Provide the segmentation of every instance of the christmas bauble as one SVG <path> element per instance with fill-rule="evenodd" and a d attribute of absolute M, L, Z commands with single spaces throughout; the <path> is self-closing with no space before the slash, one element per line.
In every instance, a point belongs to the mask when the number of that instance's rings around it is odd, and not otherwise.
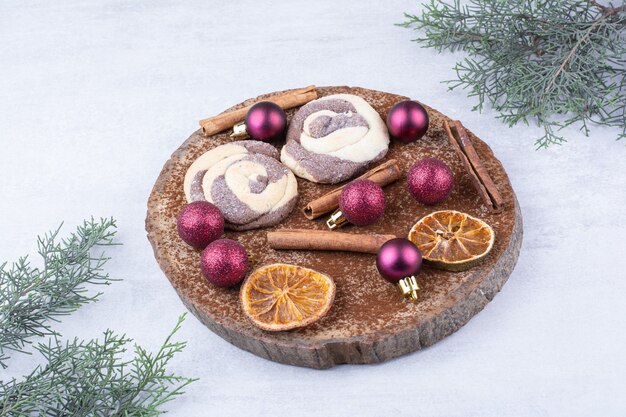
<path fill-rule="evenodd" d="M 390 135 L 401 142 L 405 143 L 409 143 L 417 140 L 424 136 L 428 129 L 429 125 L 429 119 L 427 111 L 418 103 L 414 101 L 408 100 L 395 104 L 387 115 L 387 125 Z"/>
<path fill-rule="evenodd" d="M 417 275 L 421 269 L 422 259 L 420 252 L 412 242 L 403 238 L 396 238 L 388 241 L 382 245 L 377 255 L 376 265 L 379 272 L 386 280 L 392 283 L 396 283 L 405 278 Z"/>
<path fill-rule="evenodd" d="M 201 271 L 210 283 L 220 287 L 228 287 L 233 286 L 241 282 L 246 275 L 249 269 L 249 261 L 247 253 L 244 247 L 239 243 L 233 240 L 227 239 L 219 239 L 208 245 L 203 251 L 201 255 Z"/>
<path fill-rule="evenodd" d="M 381 187 L 373 181 L 363 179 L 353 181 L 344 187 L 341 193 L 339 203 L 339 209 L 345 218 L 351 223 L 358 226 L 365 226 L 373 223 L 381 217 L 385 208 L 385 194 Z"/>
<path fill-rule="evenodd" d="M 191 246 L 200 249 L 205 248 L 208 244 L 221 237 L 224 232 L 224 219 L 220 210 L 214 205 L 205 201 L 197 201 L 189 204 L 184 207 L 179 214 L 177 221 L 177 230 L 182 240 Z"/>
<path fill-rule="evenodd" d="M 437 159 L 431 158 L 426 158 L 415 163 L 410 169 L 407 176 L 407 187 L 409 192 L 418 202 L 429 205 L 439 204 L 446 199 L 452 191 L 454 183 L 454 177 L 450 168 L 443 162 Z"/>
<path fill-rule="evenodd" d="M 273 102 L 265 101 L 254 104 L 247 112 L 245 119 L 246 130 L 249 136 L 256 140 L 263 141 L 270 141 L 284 138 L 286 131 L 287 121 L 286 116 L 282 108 Z"/>

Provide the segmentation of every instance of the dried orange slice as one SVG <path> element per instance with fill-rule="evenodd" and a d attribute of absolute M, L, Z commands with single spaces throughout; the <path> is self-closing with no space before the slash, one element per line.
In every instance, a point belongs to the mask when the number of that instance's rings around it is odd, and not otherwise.
<path fill-rule="evenodd" d="M 282 264 L 271 264 L 260 268 L 251 273 L 242 286 L 240 293 L 241 304 L 246 314 L 259 328 L 270 331 L 282 331 L 306 326 L 318 320 L 327 314 L 334 300 L 335 292 L 335 285 L 331 277 L 314 270 L 294 265 Z"/>
<path fill-rule="evenodd" d="M 493 230 L 488 224 L 481 220 L 461 212 L 450 210 L 434 212 L 424 217 L 413 226 L 409 234 L 409 238 L 419 249 L 425 262 L 438 268 L 455 271 L 460 271 L 468 269 L 476 265 L 483 260 L 492 249 L 496 235 Z"/>

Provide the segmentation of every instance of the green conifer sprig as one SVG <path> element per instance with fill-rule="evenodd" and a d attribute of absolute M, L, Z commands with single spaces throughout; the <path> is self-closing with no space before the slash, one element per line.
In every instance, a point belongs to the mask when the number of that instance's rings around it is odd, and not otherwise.
<path fill-rule="evenodd" d="M 43 363 L 21 379 L 0 380 L 0 417 L 63 416 L 81 417 L 120 416 L 152 417 L 164 413 L 163 405 L 183 393 L 184 388 L 196 379 L 180 376 L 168 370 L 173 357 L 184 349 L 186 343 L 172 340 L 186 316 L 181 316 L 174 328 L 155 354 L 138 345 L 134 345 L 134 355 L 127 354 L 131 339 L 107 329 L 101 339 L 61 341 L 60 336 L 50 325 L 61 316 L 69 314 L 85 304 L 97 300 L 100 294 L 89 291 L 90 284 L 107 285 L 114 280 L 102 270 L 109 258 L 98 248 L 112 245 L 116 227 L 114 219 L 88 220 L 67 238 L 59 238 L 59 229 L 38 238 L 38 248 L 44 264 L 40 267 L 32 266 L 27 257 L 22 257 L 9 268 L 6 262 L 0 266 L 0 364 L 5 368 L 9 351 L 22 351 L 35 337 L 50 336 L 46 342 L 36 344 L 33 349 L 43 357 Z"/>
<path fill-rule="evenodd" d="M 536 140 L 536 147 L 541 148 L 566 141 L 559 130 L 574 123 L 588 136 L 592 124 L 616 127 L 621 130 L 617 139 L 626 137 L 626 3 L 604 5 L 594 1 L 562 0 L 471 0 L 466 2 L 437 0 L 430 0 L 420 15 L 405 13 L 406 21 L 400 25 L 422 31 L 425 35 L 415 40 L 422 45 L 442 51 L 464 51 L 469 55 L 455 66 L 456 79 L 447 81 L 450 89 L 459 88 L 468 89 L 468 95 L 479 99 L 474 109 L 481 111 L 486 102 L 499 112 L 499 118 L 509 125 L 534 122 L 544 128 L 544 135 Z"/>
<path fill-rule="evenodd" d="M 108 330 L 104 334 L 102 340 L 94 339 L 86 342 L 76 339 L 64 343 L 56 338 L 37 345 L 35 349 L 45 357 L 45 364 L 38 367 L 21 381 L 0 382 L 0 417 L 35 416 L 70 416 L 74 417 L 119 416 L 153 417 L 164 413 L 161 406 L 182 394 L 185 387 L 196 379 L 179 376 L 166 370 L 170 360 L 185 347 L 186 343 L 172 341 L 184 319 L 181 315 L 177 324 L 156 353 L 151 353 L 138 345 L 134 345 L 134 357 L 126 360 L 124 354 L 132 340 Z"/>
<path fill-rule="evenodd" d="M 85 220 L 68 238 L 59 238 L 60 227 L 56 230 L 38 238 L 38 252 L 42 259 L 43 267 L 33 267 L 27 256 L 21 258 L 10 267 L 5 263 L 0 265 L 0 365 L 5 368 L 9 350 L 22 351 L 33 337 L 55 335 L 50 325 L 61 316 L 68 315 L 83 305 L 97 300 L 102 293 L 91 293 L 86 284 L 107 285 L 113 280 L 102 270 L 109 258 L 102 252 L 96 252 L 99 247 L 112 245 L 116 226 L 115 219 Z"/>

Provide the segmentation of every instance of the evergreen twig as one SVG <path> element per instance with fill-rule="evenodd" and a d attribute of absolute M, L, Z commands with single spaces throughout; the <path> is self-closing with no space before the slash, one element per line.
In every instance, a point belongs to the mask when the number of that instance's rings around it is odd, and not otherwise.
<path fill-rule="evenodd" d="M 406 21 L 400 25 L 423 31 L 425 36 L 415 40 L 424 46 L 443 51 L 464 50 L 469 56 L 455 66 L 457 79 L 448 81 L 450 90 L 459 87 L 469 90 L 469 96 L 477 97 L 478 103 L 473 109 L 481 111 L 486 102 L 500 113 L 498 117 L 510 126 L 522 122 L 526 124 L 533 121 L 544 128 L 544 135 L 536 140 L 536 147 L 541 148 L 566 141 L 557 131 L 575 123 L 589 136 L 589 124 L 605 125 L 621 129 L 618 139 L 626 137 L 626 3 L 602 5 L 595 1 L 579 0 L 470 0 L 466 2 L 438 0 L 431 0 L 420 15 L 405 13 Z"/>
<path fill-rule="evenodd" d="M 105 416 L 118 417 L 126 416 L 151 417 L 165 413 L 159 407 L 183 393 L 183 389 L 196 379 L 179 376 L 168 371 L 167 366 L 174 355 L 182 351 L 187 343 L 173 341 L 173 337 L 184 320 L 183 315 L 157 352 L 152 354 L 138 344 L 134 346 L 135 357 L 131 360 L 125 360 L 123 356 L 131 340 L 124 336 L 119 336 L 109 330 L 105 332 L 102 340 L 94 339 L 87 342 L 75 340 L 64 343 L 55 338 L 47 344 L 39 344 L 36 348 L 46 359 L 45 365 L 38 367 L 22 381 L 13 380 L 7 383 L 0 382 L 0 417 L 37 416 L 67 416 L 78 417 Z"/>
<path fill-rule="evenodd" d="M 96 247 L 112 245 L 116 227 L 114 219 L 88 220 L 66 239 L 59 239 L 59 229 L 38 239 L 39 253 L 43 259 L 43 267 L 32 267 L 27 258 L 21 258 L 8 269 L 6 262 L 0 268 L 0 362 L 4 367 L 8 350 L 21 351 L 37 336 L 51 336 L 47 342 L 35 345 L 34 350 L 43 356 L 44 362 L 21 380 L 0 381 L 0 417 L 69 416 L 75 417 L 126 416 L 151 417 L 163 414 L 162 405 L 182 394 L 185 387 L 195 380 L 167 371 L 172 358 L 184 349 L 186 343 L 172 340 L 186 316 L 181 316 L 174 328 L 155 354 L 138 345 L 134 344 L 134 355 L 128 360 L 126 352 L 131 339 L 107 329 L 102 339 L 61 341 L 58 334 L 51 328 L 50 321 L 57 321 L 59 316 L 70 314 L 84 304 L 95 300 L 101 295 L 88 292 L 87 284 L 108 284 L 113 280 L 102 269 L 109 258 L 102 253 L 93 254 Z"/>
<path fill-rule="evenodd" d="M 23 352 L 32 337 L 56 335 L 50 326 L 50 321 L 58 321 L 58 317 L 69 314 L 85 304 L 97 300 L 101 293 L 90 293 L 85 284 L 107 285 L 113 280 L 101 269 L 109 259 L 103 253 L 93 254 L 95 247 L 112 245 L 116 226 L 114 219 L 88 220 L 67 238 L 59 239 L 60 228 L 43 236 L 38 238 L 38 251 L 43 260 L 43 267 L 33 267 L 27 257 L 22 257 L 9 268 L 6 263 L 0 265 L 0 365 L 5 368 L 9 350 Z"/>

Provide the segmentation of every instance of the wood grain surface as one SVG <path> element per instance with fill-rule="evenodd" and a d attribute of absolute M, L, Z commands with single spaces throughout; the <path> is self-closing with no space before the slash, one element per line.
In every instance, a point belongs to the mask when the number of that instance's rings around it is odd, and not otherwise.
<path fill-rule="evenodd" d="M 455 187 L 449 199 L 440 205 L 427 207 L 414 202 L 406 190 L 405 177 L 385 188 L 388 204 L 382 220 L 365 228 L 348 227 L 342 230 L 357 233 L 368 232 L 406 236 L 411 226 L 421 217 L 435 210 L 452 209 L 466 212 L 487 221 L 497 233 L 493 251 L 481 265 L 464 272 L 448 272 L 424 267 L 418 278 L 421 290 L 419 302 L 414 304 L 404 301 L 396 287 L 380 278 L 375 266 L 375 256 L 367 254 L 297 251 L 275 251 L 267 247 L 266 231 L 287 228 L 307 228 L 324 230 L 325 216 L 313 221 L 306 219 L 301 210 L 308 202 L 334 188 L 298 179 L 300 197 L 297 207 L 284 222 L 272 228 L 243 232 L 227 232 L 226 236 L 242 243 L 255 260 L 255 266 L 277 262 L 293 263 L 318 270 L 332 276 L 337 285 L 335 304 L 324 319 L 306 328 L 287 332 L 271 333 L 257 329 L 244 315 L 238 301 L 238 288 L 224 289 L 213 287 L 203 278 L 199 268 L 199 252 L 183 244 L 176 232 L 176 216 L 185 203 L 182 185 L 186 170 L 197 157 L 212 147 L 229 142 L 228 131 L 204 138 L 198 130 L 187 139 L 165 164 L 149 198 L 146 229 L 159 265 L 189 310 L 211 330 L 236 346 L 273 361 L 312 368 L 327 368 L 344 363 L 373 363 L 385 361 L 431 345 L 457 330 L 484 308 L 507 280 L 516 263 L 522 239 L 522 218 L 516 198 L 505 171 L 488 146 L 469 132 L 479 154 L 504 199 L 504 212 L 493 214 L 482 203 L 461 163 L 445 136 L 442 122 L 451 120 L 427 105 L 431 122 L 427 135 L 416 143 L 405 145 L 393 142 L 386 159 L 396 158 L 405 173 L 413 162 L 424 157 L 436 157 L 446 162 L 455 173 Z M 340 93 L 356 94 L 367 100 L 384 118 L 392 105 L 406 97 L 355 87 L 318 87 L 319 96 Z M 233 107 L 240 108 L 250 103 L 252 99 Z M 295 109 L 287 112 L 289 119 Z"/>

